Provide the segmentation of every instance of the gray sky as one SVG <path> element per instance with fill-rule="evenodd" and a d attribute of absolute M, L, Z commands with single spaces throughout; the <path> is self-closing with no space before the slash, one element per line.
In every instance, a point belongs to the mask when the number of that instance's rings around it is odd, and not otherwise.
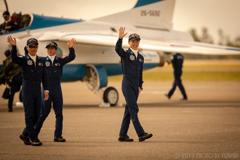
<path fill-rule="evenodd" d="M 175 30 L 187 31 L 191 28 L 196 28 L 199 33 L 202 27 L 206 26 L 209 30 L 211 34 L 215 39 L 215 43 L 218 37 L 217 34 L 217 30 L 220 28 L 226 33 L 233 39 L 238 35 L 240 35 L 240 22 L 239 18 L 240 12 L 239 8 L 240 4 L 240 0 L 176 0 L 175 9 L 173 20 Z M 20 12 L 24 13 L 29 12 L 39 14 L 43 14 L 48 16 L 52 16 L 78 19 L 82 18 L 82 19 L 86 20 L 126 10 L 132 8 L 135 4 L 137 0 L 72 0 L 7 0 L 9 9 L 11 13 L 16 12 Z M 2 13 L 4 9 L 4 4 L 2 0 L 0 0 L 0 9 Z M 0 23 L 2 23 L 4 19 L 0 19 Z"/>

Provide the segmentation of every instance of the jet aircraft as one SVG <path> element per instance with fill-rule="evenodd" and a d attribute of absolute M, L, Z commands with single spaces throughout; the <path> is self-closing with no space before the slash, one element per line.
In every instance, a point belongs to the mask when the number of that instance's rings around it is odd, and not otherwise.
<path fill-rule="evenodd" d="M 141 40 L 139 48 L 140 53 L 145 57 L 144 70 L 164 65 L 165 60 L 161 55 L 165 53 L 183 53 L 196 54 L 219 55 L 240 55 L 240 49 L 225 46 L 213 45 L 195 42 L 189 33 L 173 30 L 173 25 L 172 21 L 175 3 L 175 0 L 138 0 L 135 5 L 129 10 L 86 21 L 83 20 L 60 18 L 39 15 L 32 13 L 16 14 L 11 17 L 18 23 L 20 29 L 15 31 L 0 35 L 0 53 L 4 53 L 5 49 L 11 49 L 11 47 L 6 41 L 9 35 L 17 39 L 17 49 L 19 54 L 24 55 L 24 49 L 26 42 L 29 38 L 35 38 L 39 40 L 39 44 L 38 55 L 47 57 L 45 46 L 48 41 L 55 41 L 59 44 L 57 56 L 65 56 L 69 53 L 66 43 L 68 39 L 75 38 L 78 43 L 74 46 L 76 54 L 75 60 L 64 67 L 63 71 L 62 82 L 84 81 L 88 85 L 89 89 L 103 98 L 104 102 L 108 102 L 112 106 L 116 105 L 118 101 L 118 91 L 113 87 L 107 87 L 108 83 L 108 76 L 118 75 L 122 74 L 122 69 L 119 56 L 115 53 L 115 47 L 118 37 L 118 28 L 123 25 L 128 33 L 136 33 L 141 36 Z M 126 37 L 123 42 L 123 46 L 126 50 L 129 46 Z M 2 61 L 5 59 L 4 54 L 0 54 L 0 69 L 2 66 Z"/>

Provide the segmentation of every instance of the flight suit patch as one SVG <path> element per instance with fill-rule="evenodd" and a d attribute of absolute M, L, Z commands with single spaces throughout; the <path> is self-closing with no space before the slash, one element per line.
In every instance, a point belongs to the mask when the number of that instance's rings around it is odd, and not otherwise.
<path fill-rule="evenodd" d="M 46 67 L 49 67 L 50 66 L 50 62 L 48 61 L 45 62 Z"/>
<path fill-rule="evenodd" d="M 130 55 L 130 58 L 132 61 L 136 59 L 135 58 L 134 55 Z"/>
<path fill-rule="evenodd" d="M 55 66 L 60 66 L 60 63 L 55 63 Z"/>
<path fill-rule="evenodd" d="M 39 66 L 43 66 L 43 64 L 42 63 L 38 63 Z"/>
<path fill-rule="evenodd" d="M 28 65 L 32 65 L 33 64 L 32 60 L 28 60 L 27 63 Z"/>
<path fill-rule="evenodd" d="M 139 59 L 139 62 L 142 62 L 142 59 Z"/>

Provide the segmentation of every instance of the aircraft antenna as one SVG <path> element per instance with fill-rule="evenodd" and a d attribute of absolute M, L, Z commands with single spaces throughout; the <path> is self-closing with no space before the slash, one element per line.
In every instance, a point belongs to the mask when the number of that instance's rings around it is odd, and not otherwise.
<path fill-rule="evenodd" d="M 9 11 L 8 8 L 7 1 L 5 0 L 0 0 L 0 7 L 1 5 L 0 9 L 0 13 L 4 12 L 5 11 Z M 3 5 L 3 3 L 4 3 L 4 4 Z"/>
<path fill-rule="evenodd" d="M 4 1 L 6 7 L 6 11 L 10 11 L 8 9 L 7 1 L 5 0 Z"/>

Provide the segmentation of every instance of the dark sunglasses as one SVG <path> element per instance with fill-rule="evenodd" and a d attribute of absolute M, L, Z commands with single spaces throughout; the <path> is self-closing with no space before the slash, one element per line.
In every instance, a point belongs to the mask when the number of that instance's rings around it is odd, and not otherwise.
<path fill-rule="evenodd" d="M 38 46 L 36 45 L 34 46 L 29 46 L 29 48 L 38 48 Z"/>

